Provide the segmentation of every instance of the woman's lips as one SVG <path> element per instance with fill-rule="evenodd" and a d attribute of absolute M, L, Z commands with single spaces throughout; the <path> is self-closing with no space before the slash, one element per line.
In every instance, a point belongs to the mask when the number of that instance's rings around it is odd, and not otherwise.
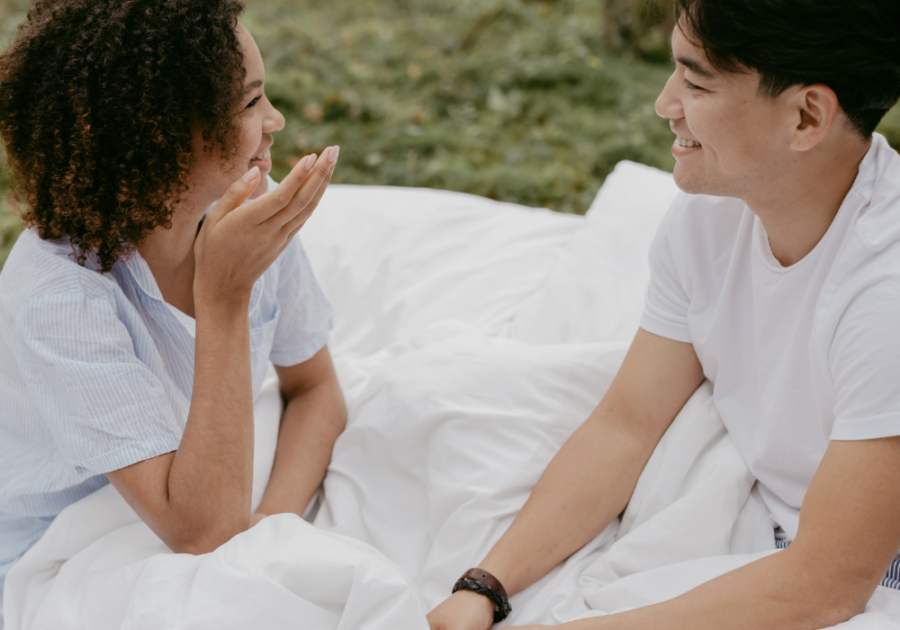
<path fill-rule="evenodd" d="M 270 150 L 267 149 L 263 152 L 251 158 L 250 163 L 251 169 L 254 165 L 258 167 L 262 170 L 267 168 L 270 169 L 272 164 L 271 159 Z"/>

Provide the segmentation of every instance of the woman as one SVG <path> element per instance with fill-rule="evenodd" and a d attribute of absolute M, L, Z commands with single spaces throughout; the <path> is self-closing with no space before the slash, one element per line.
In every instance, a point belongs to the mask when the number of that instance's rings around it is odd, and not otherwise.
<path fill-rule="evenodd" d="M 317 286 L 300 243 L 293 239 L 322 198 L 339 156 L 335 146 L 301 160 L 276 190 L 269 177 L 272 136 L 285 122 L 265 96 L 263 63 L 253 38 L 236 20 L 244 5 L 238 0 L 37 0 L 8 52 L 0 58 L 0 128 L 28 225 L 0 275 L 0 561 L 0 581 L 64 508 L 110 481 L 147 524 L 176 552 L 207 553 L 270 513 L 302 513 L 324 477 L 334 442 L 345 424 L 345 408 L 326 345 L 331 309 Z M 286 402 L 271 479 L 257 513 L 250 514 L 253 456 L 253 400 L 272 361 Z"/>

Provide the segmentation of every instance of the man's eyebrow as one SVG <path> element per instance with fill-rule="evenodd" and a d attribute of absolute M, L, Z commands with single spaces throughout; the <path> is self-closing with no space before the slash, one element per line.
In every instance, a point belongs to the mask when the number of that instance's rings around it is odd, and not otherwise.
<path fill-rule="evenodd" d="M 256 80 L 245 85 L 244 89 L 245 93 L 262 86 L 264 82 L 260 80 Z"/>
<path fill-rule="evenodd" d="M 696 74 L 708 79 L 714 79 L 715 77 L 714 73 L 699 62 L 689 58 L 680 57 L 676 58 L 676 62 L 684 66 Z"/>

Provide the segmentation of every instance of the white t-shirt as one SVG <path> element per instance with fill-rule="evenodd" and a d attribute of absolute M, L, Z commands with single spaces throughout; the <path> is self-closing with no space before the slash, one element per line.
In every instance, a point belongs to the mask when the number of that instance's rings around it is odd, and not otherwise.
<path fill-rule="evenodd" d="M 804 259 L 786 269 L 773 257 L 762 222 L 739 199 L 682 194 L 677 198 L 662 224 L 650 251 L 651 280 L 641 327 L 652 333 L 693 345 L 706 376 L 714 385 L 714 401 L 737 448 L 759 483 L 760 491 L 776 523 L 793 539 L 797 534 L 800 505 L 830 440 L 860 440 L 900 435 L 900 156 L 877 133 L 855 182 L 825 236 Z"/>

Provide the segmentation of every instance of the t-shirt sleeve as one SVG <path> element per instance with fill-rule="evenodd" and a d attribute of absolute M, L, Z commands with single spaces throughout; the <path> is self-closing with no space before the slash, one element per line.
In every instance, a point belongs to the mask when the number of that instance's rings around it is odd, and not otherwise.
<path fill-rule="evenodd" d="M 332 308 L 322 291 L 314 275 L 312 267 L 299 238 L 295 238 L 279 258 L 279 273 L 277 293 L 279 308 L 279 317 L 274 336 L 270 359 L 275 365 L 284 366 L 296 365 L 310 359 L 326 345 L 332 328 Z"/>
<path fill-rule="evenodd" d="M 831 436 L 832 440 L 854 440 L 873 439 L 900 435 L 900 271 L 891 270 L 879 279 L 867 281 L 865 288 L 855 295 L 842 314 L 835 330 L 829 358 L 835 391 L 835 421 Z"/>
<path fill-rule="evenodd" d="M 177 449 L 181 439 L 180 420 L 161 382 L 136 355 L 133 341 L 126 326 L 119 318 L 113 302 L 77 293 L 43 296 L 26 303 L 16 319 L 22 355 L 16 359 L 27 383 L 26 394 L 36 407 L 63 456 L 72 464 L 94 473 L 106 473 Z"/>
<path fill-rule="evenodd" d="M 684 196 L 680 194 L 667 213 L 651 245 L 649 256 L 650 280 L 646 293 L 644 310 L 640 324 L 641 328 L 654 334 L 681 342 L 691 343 L 691 338 L 688 323 L 688 314 L 690 302 L 682 277 L 683 266 L 677 256 L 679 219 L 683 216 L 682 207 Z"/>

